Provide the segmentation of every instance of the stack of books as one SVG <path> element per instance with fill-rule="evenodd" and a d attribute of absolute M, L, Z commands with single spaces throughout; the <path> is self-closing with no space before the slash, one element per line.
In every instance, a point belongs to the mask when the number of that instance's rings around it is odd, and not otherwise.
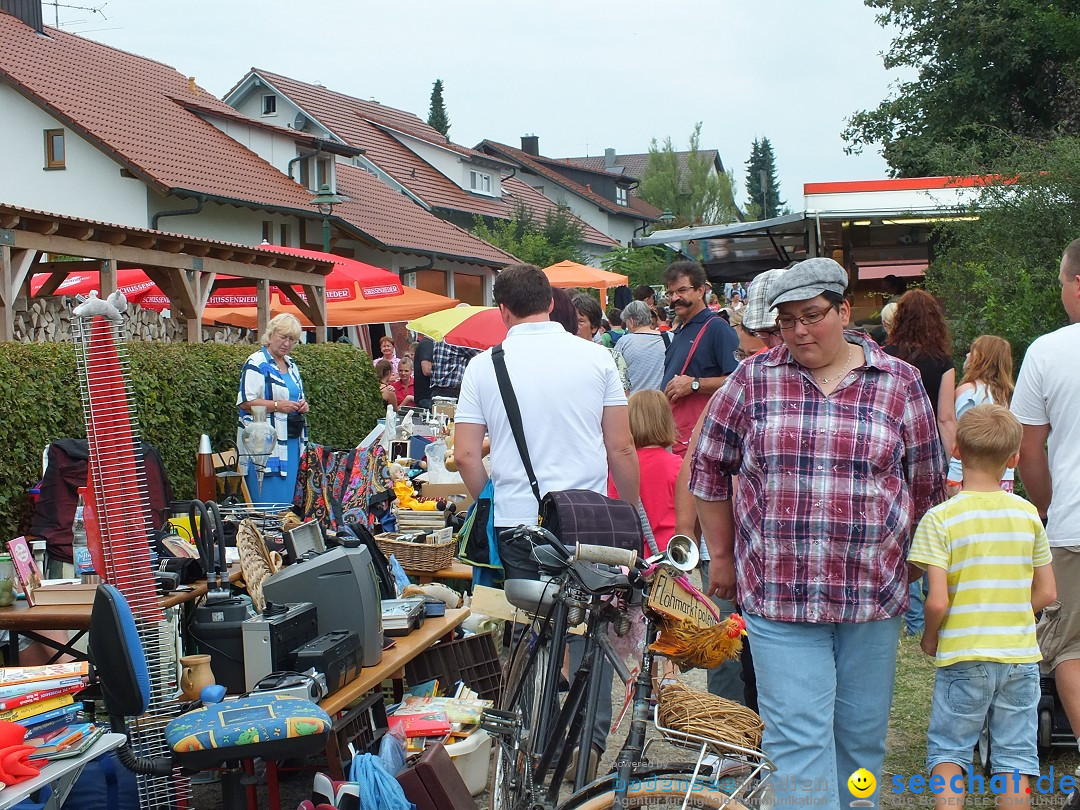
<path fill-rule="evenodd" d="M 493 701 L 479 699 L 476 693 L 459 683 L 454 697 L 439 697 L 428 694 L 406 696 L 403 702 L 388 719 L 390 729 L 400 728 L 399 735 L 406 737 L 406 750 L 410 753 L 423 750 L 426 745 L 436 741 L 449 743 L 460 742 L 478 731 L 483 709 L 493 707 Z"/>
<path fill-rule="evenodd" d="M 26 744 L 38 747 L 39 751 L 31 754 L 31 758 L 58 758 L 76 755 L 93 743 L 102 730 L 81 721 L 80 712 L 84 706 L 74 696 L 88 684 L 88 665 L 85 661 L 59 664 L 25 667 L 9 667 L 0 669 L 0 719 L 16 723 L 27 729 Z"/>

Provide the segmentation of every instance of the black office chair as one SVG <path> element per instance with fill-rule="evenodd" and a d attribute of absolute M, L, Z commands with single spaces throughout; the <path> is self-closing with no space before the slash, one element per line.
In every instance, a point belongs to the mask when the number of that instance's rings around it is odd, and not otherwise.
<path fill-rule="evenodd" d="M 129 743 L 117 751 L 120 762 L 134 772 L 167 777 L 176 767 L 194 771 L 222 767 L 222 808 L 239 810 L 247 805 L 240 779 L 240 761 L 256 757 L 275 759 L 302 757 L 324 749 L 332 728 L 329 716 L 315 704 L 299 698 L 271 695 L 255 695 L 202 706 L 169 721 L 164 734 L 172 756 L 156 758 L 138 757 Z M 127 601 L 115 587 L 102 583 L 96 591 L 89 631 L 89 658 L 94 664 L 113 731 L 128 734 L 125 717 L 146 713 L 150 698 L 150 679 L 144 651 Z"/>

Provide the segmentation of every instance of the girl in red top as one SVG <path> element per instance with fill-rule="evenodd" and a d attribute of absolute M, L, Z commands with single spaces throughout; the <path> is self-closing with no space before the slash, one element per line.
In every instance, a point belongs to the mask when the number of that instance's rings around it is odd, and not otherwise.
<path fill-rule="evenodd" d="M 630 427 L 637 450 L 640 469 L 640 498 L 659 550 L 664 552 L 675 530 L 675 508 L 674 499 L 675 485 L 682 459 L 669 451 L 676 438 L 676 429 L 670 406 L 665 395 L 661 391 L 649 389 L 636 392 L 628 398 L 628 411 Z M 618 497 L 614 484 L 609 476 L 609 496 Z M 642 549 L 647 554 L 649 549 Z"/>

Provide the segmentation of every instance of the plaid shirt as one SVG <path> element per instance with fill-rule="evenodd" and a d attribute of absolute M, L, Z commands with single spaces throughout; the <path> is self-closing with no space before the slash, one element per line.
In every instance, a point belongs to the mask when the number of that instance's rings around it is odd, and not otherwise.
<path fill-rule="evenodd" d="M 944 457 L 934 415 L 916 368 L 887 355 L 858 333 L 846 332 L 845 339 L 862 347 L 865 360 L 827 398 L 784 345 L 745 360 L 711 401 L 692 463 L 690 491 L 705 501 L 732 498 L 732 475 L 739 474 L 735 513 L 736 532 L 734 548 L 739 602 L 746 612 L 777 621 L 860 622 L 899 616 L 907 608 L 907 554 L 914 527 L 925 511 L 945 499 Z"/>
<path fill-rule="evenodd" d="M 466 367 L 470 359 L 481 352 L 477 349 L 456 346 L 440 341 L 434 345 L 430 385 L 434 388 L 460 388 Z"/>

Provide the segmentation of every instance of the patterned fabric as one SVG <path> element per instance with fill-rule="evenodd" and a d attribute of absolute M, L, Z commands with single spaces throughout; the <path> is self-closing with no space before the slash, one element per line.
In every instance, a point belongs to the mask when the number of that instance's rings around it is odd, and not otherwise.
<path fill-rule="evenodd" d="M 614 499 L 592 491 L 579 489 L 549 492 L 540 504 L 540 524 L 567 545 L 586 544 L 616 547 L 640 552 L 644 545 L 640 521 L 635 507 L 625 501 Z"/>
<path fill-rule="evenodd" d="M 430 383 L 432 388 L 460 388 L 466 367 L 471 359 L 481 352 L 477 349 L 456 346 L 439 341 L 434 346 L 432 375 Z"/>
<path fill-rule="evenodd" d="M 809 372 L 797 364 L 784 344 L 743 361 L 710 402 L 691 470 L 690 491 L 702 500 L 727 500 L 733 496 L 732 475 L 739 474 L 739 497 L 735 498 L 737 597 L 745 611 L 776 621 L 817 622 L 862 622 L 898 616 L 907 608 L 907 554 L 914 525 L 928 509 L 945 499 L 944 459 L 934 416 L 916 369 L 887 355 L 860 333 L 846 332 L 846 340 L 863 348 L 864 362 L 825 397 Z"/>
<path fill-rule="evenodd" d="M 289 377 L 299 393 L 297 399 L 304 398 L 302 380 L 298 368 L 290 356 L 286 358 L 288 370 L 282 373 L 267 349 L 263 347 L 249 356 L 242 367 L 236 405 L 256 399 L 292 400 L 285 375 Z M 287 476 L 288 440 L 286 415 L 267 411 L 267 419 L 277 434 L 277 444 L 266 464 L 265 475 Z M 242 474 L 247 474 L 248 458 L 243 452 L 242 431 L 252 420 L 252 415 L 238 407 L 238 428 L 236 444 L 241 450 L 238 471 Z M 307 441 L 306 424 L 299 440 L 302 447 Z"/>
<path fill-rule="evenodd" d="M 311 702 L 295 697 L 271 695 L 253 695 L 246 697 L 205 706 L 187 713 L 169 722 L 165 730 L 166 741 L 172 751 L 178 754 L 241 747 L 327 733 L 331 726 L 330 717 L 320 708 Z M 237 751 L 235 757 L 249 756 Z"/>
<path fill-rule="evenodd" d="M 391 496 L 387 488 L 388 473 L 385 449 L 379 444 L 364 450 L 357 448 L 344 452 L 312 443 L 301 460 L 294 501 L 301 509 L 305 519 L 314 517 L 326 529 L 336 531 L 347 518 L 354 516 L 366 527 L 373 528 L 376 523 L 375 511 L 377 506 L 388 501 Z"/>

